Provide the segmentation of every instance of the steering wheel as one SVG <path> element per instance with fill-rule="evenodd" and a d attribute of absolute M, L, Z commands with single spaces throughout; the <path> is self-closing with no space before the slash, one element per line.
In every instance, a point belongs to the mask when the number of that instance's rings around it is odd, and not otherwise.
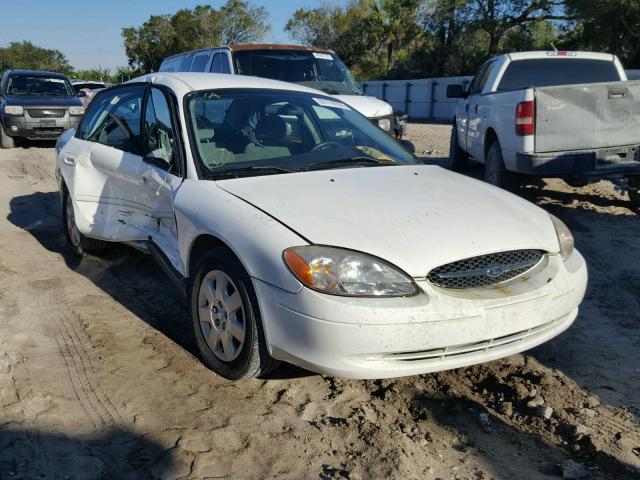
<path fill-rule="evenodd" d="M 342 147 L 343 146 L 340 142 L 328 140 L 329 141 L 324 141 L 318 144 L 310 150 L 313 151 L 311 152 L 329 148 L 332 146 Z"/>
<path fill-rule="evenodd" d="M 112 119 L 116 124 L 123 132 L 127 138 L 128 140 L 132 140 L 134 136 L 133 133 L 126 123 L 122 121 L 119 117 L 113 114 L 109 113 L 108 117 Z"/>

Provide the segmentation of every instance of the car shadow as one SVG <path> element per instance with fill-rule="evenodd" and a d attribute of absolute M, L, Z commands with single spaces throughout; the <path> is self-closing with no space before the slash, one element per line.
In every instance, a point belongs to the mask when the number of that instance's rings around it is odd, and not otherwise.
<path fill-rule="evenodd" d="M 90 436 L 75 437 L 63 434 L 30 429 L 23 426 L 5 426 L 0 428 L 0 479 L 32 479 L 41 478 L 97 480 L 106 479 L 140 479 L 163 478 L 171 474 L 175 463 L 170 452 L 166 448 L 142 435 L 119 429 L 107 429 Z"/>
<path fill-rule="evenodd" d="M 69 269 L 84 276 L 143 321 L 167 337 L 198 359 L 199 355 L 192 329 L 191 319 L 184 299 L 150 256 L 124 245 L 114 243 L 98 255 L 77 256 L 68 246 L 63 229 L 59 194 L 55 192 L 37 192 L 32 194 L 13 198 L 10 202 L 10 212 L 7 218 L 13 224 L 27 231 L 45 248 L 60 255 Z M 279 368 L 263 378 L 268 379 L 289 379 L 310 376 L 316 374 L 289 364 L 284 364 Z"/>

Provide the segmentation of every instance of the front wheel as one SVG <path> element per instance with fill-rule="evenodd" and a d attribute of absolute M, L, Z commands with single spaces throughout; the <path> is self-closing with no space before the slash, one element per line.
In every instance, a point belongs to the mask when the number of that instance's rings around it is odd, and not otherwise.
<path fill-rule="evenodd" d="M 469 155 L 459 145 L 459 140 L 457 126 L 456 122 L 454 122 L 451 133 L 450 142 L 449 156 L 445 165 L 445 167 L 451 170 L 460 172 L 466 170 L 469 165 Z"/>
<path fill-rule="evenodd" d="M 99 240 L 90 238 L 85 236 L 78 230 L 75 219 L 75 212 L 72 199 L 69 194 L 65 189 L 63 193 L 63 218 L 66 237 L 72 248 L 75 253 L 80 256 L 89 253 L 95 253 L 105 248 L 108 243 Z"/>
<path fill-rule="evenodd" d="M 498 141 L 494 139 L 488 150 L 485 161 L 484 179 L 486 182 L 506 190 L 516 190 L 520 184 L 517 174 L 507 170 L 505 166 L 500 145 Z"/>
<path fill-rule="evenodd" d="M 10 149 L 15 147 L 15 142 L 14 138 L 6 134 L 4 130 L 4 128 L 0 123 L 0 147 L 3 149 Z"/>
<path fill-rule="evenodd" d="M 193 327 L 196 341 L 203 363 L 216 373 L 230 380 L 246 379 L 264 375 L 276 368 L 280 363 L 269 355 L 264 334 L 257 300 L 250 277 L 228 249 L 219 247 L 205 254 L 198 262 L 190 284 L 190 304 Z"/>

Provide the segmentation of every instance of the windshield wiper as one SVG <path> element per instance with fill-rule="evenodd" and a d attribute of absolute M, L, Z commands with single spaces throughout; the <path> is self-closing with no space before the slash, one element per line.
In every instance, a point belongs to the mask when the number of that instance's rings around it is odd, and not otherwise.
<path fill-rule="evenodd" d="M 361 156 L 350 157 L 350 158 L 328 161 L 311 163 L 305 166 L 302 171 L 316 170 L 336 168 L 345 168 L 356 166 L 367 167 L 365 166 L 386 165 L 392 165 L 396 164 L 387 160 L 379 160 L 371 157 Z"/>
<path fill-rule="evenodd" d="M 208 176 L 214 179 L 220 179 L 220 177 L 228 177 L 237 178 L 247 173 L 269 174 L 290 173 L 298 172 L 298 170 L 275 166 L 249 165 L 251 166 L 237 167 L 233 168 L 233 167 L 216 170 L 211 171 Z"/>

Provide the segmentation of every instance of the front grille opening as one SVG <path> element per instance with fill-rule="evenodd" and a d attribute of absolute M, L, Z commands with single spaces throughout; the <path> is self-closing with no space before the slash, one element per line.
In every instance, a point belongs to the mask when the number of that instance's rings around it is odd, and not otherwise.
<path fill-rule="evenodd" d="M 528 271 L 538 264 L 545 255 L 545 251 L 529 249 L 530 250 L 516 250 L 478 256 L 454 262 L 437 267 L 429 272 L 427 279 L 434 285 L 444 288 L 460 289 L 484 287 L 501 283 L 514 278 Z"/>
<path fill-rule="evenodd" d="M 28 109 L 29 116 L 32 118 L 60 118 L 64 117 L 65 113 L 65 109 Z"/>

